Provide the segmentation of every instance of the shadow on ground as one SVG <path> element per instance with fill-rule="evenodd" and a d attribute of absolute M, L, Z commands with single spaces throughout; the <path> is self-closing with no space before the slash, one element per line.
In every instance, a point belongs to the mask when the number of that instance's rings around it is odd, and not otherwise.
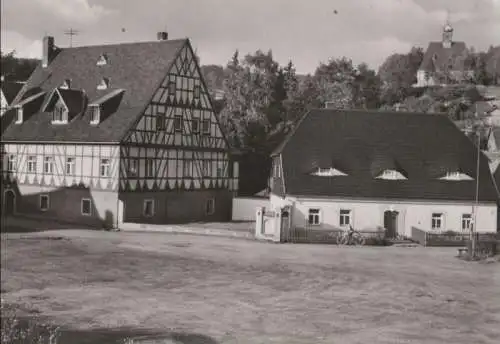
<path fill-rule="evenodd" d="M 156 331 L 125 329 L 119 329 L 115 330 L 100 330 L 78 331 L 62 331 L 56 344 L 119 344 L 123 343 L 130 344 L 219 344 L 216 340 L 208 336 L 194 333 L 170 332 L 163 333 Z"/>

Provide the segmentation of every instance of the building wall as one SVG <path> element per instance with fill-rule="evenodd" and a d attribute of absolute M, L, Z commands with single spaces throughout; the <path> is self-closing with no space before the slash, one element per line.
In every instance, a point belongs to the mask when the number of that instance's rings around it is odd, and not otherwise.
<path fill-rule="evenodd" d="M 226 221 L 230 220 L 231 212 L 231 205 L 233 193 L 227 190 L 210 189 L 212 190 L 174 191 L 136 192 L 122 192 L 119 197 L 123 204 L 124 222 L 149 223 L 160 224 L 183 223 L 201 221 L 211 222 Z M 151 198 L 154 202 L 154 214 L 151 218 L 144 215 L 144 201 Z M 215 199 L 215 212 L 211 215 L 206 214 L 206 204 L 208 199 Z"/>
<path fill-rule="evenodd" d="M 240 197 L 235 197 L 232 201 L 232 221 L 255 221 L 256 209 L 259 207 L 270 208 L 270 202 L 269 198 L 262 198 Z"/>
<path fill-rule="evenodd" d="M 398 234 L 410 236 L 412 226 L 425 230 L 431 230 L 431 219 L 433 213 L 444 213 L 444 221 L 443 230 L 461 231 L 462 214 L 472 214 L 473 204 L 448 202 L 414 201 L 410 202 L 406 201 L 375 200 L 371 201 L 340 199 L 305 199 L 288 197 L 284 199 L 273 194 L 270 199 L 273 208 L 281 207 L 287 204 L 293 205 L 292 214 L 292 225 L 299 227 L 305 226 L 309 209 L 314 208 L 320 209 L 321 219 L 321 227 L 328 228 L 339 228 L 340 209 L 351 210 L 353 227 L 360 230 L 374 230 L 379 226 L 384 227 L 384 212 L 388 210 L 399 212 L 398 221 Z M 478 205 L 477 214 L 477 224 L 476 229 L 481 232 L 497 232 L 497 205 L 492 203 Z"/>
<path fill-rule="evenodd" d="M 120 220 L 120 205 L 117 191 L 112 191 L 94 190 L 87 188 L 71 188 L 65 187 L 61 188 L 31 185 L 17 185 L 13 184 L 9 187 L 2 188 L 2 203 L 5 191 L 10 190 L 14 191 L 16 198 L 16 214 L 22 214 L 33 215 L 48 219 L 56 219 L 59 221 L 73 223 L 79 223 L 101 227 L 106 220 L 115 226 Z M 91 215 L 83 215 L 81 208 L 83 198 L 91 200 Z M 41 210 L 40 204 L 42 195 L 46 195 L 49 198 L 47 210 Z"/>

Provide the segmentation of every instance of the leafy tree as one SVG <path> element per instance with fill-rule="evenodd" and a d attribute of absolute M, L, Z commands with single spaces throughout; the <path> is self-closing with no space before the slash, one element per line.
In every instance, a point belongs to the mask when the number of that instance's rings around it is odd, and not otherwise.
<path fill-rule="evenodd" d="M 40 61 L 35 59 L 19 58 L 15 56 L 16 52 L 12 51 L 6 54 L 0 52 L 1 59 L 0 62 L 0 70 L 6 81 L 24 81 L 28 79 L 36 67 L 39 62 Z"/>

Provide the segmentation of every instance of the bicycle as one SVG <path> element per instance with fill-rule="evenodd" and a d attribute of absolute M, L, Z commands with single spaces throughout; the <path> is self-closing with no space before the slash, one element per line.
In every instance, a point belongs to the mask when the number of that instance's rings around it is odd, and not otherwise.
<path fill-rule="evenodd" d="M 359 232 L 353 229 L 350 225 L 349 228 L 343 231 L 337 238 L 337 244 L 340 245 L 349 245 L 362 246 L 364 245 L 366 240 L 364 236 Z"/>

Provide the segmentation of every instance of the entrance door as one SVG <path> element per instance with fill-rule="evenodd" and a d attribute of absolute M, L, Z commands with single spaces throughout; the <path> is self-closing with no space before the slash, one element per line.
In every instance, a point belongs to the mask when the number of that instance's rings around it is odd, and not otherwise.
<path fill-rule="evenodd" d="M 397 236 L 397 228 L 398 212 L 394 211 L 385 211 L 384 214 L 384 228 L 386 228 L 387 232 L 387 237 L 390 238 L 396 238 Z"/>
<path fill-rule="evenodd" d="M 15 211 L 15 195 L 13 191 L 11 190 L 6 190 L 4 196 L 4 212 L 5 216 L 13 215 Z"/>

